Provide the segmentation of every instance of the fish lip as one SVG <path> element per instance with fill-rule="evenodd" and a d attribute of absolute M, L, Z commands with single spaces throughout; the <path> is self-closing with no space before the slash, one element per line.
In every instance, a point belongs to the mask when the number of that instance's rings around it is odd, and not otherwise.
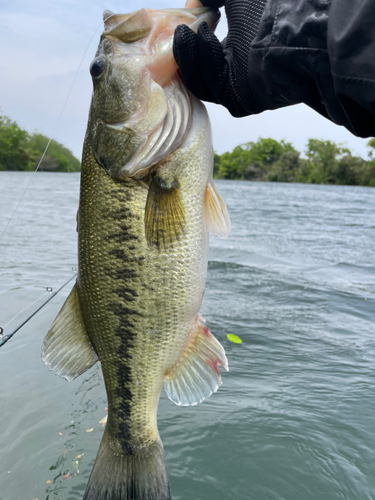
<path fill-rule="evenodd" d="M 199 26 L 202 22 L 206 22 L 211 30 L 214 32 L 218 24 L 221 17 L 221 14 L 219 10 L 208 7 L 199 7 L 194 9 L 184 9 L 188 12 L 196 16 L 198 18 L 194 22 L 189 25 L 190 29 L 196 32 Z"/>

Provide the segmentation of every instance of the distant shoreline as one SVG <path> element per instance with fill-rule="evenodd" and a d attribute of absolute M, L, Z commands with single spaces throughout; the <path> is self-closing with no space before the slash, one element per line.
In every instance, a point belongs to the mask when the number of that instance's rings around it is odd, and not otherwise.
<path fill-rule="evenodd" d="M 260 182 L 275 182 L 334 185 L 355 185 L 375 187 L 375 139 L 370 139 L 368 143 L 369 152 L 367 160 L 352 154 L 350 150 L 342 145 L 328 140 L 309 139 L 304 152 L 305 158 L 301 158 L 301 152 L 297 151 L 292 144 L 283 140 L 279 142 L 270 138 L 261 138 L 254 142 L 249 142 L 238 146 L 231 152 L 226 152 L 221 155 L 214 154 L 214 178 L 230 180 L 244 180 Z"/>
<path fill-rule="evenodd" d="M 221 155 L 214 153 L 213 178 L 229 180 L 244 180 L 256 182 L 278 182 L 311 184 L 364 186 L 375 187 L 375 138 L 368 140 L 368 160 L 356 156 L 346 147 L 328 140 L 309 139 L 304 152 L 305 157 L 290 143 L 283 140 L 277 141 L 271 138 L 261 138 L 254 142 L 250 142 L 237 146 L 230 152 L 226 152 Z M 0 171 L 35 171 L 41 160 L 38 172 L 78 172 L 82 169 L 80 162 L 69 149 L 54 140 L 50 140 L 40 133 L 29 134 L 8 117 L 0 114 Z M 48 151 L 44 151 L 48 143 Z"/>
<path fill-rule="evenodd" d="M 292 181 L 288 182 L 284 181 L 255 180 L 243 179 L 225 179 L 214 177 L 214 181 L 237 181 L 258 184 L 289 184 L 312 185 L 319 186 L 356 187 L 366 187 L 371 188 L 375 187 L 374 185 L 369 185 L 365 186 L 361 185 L 339 184 L 331 183 L 324 183 L 304 182 Z M 76 172 L 67 172 L 45 171 L 41 171 L 39 170 L 35 173 L 46 173 L 51 174 L 55 173 L 66 174 L 80 174 L 80 171 Z M 14 171 L 6 170 L 8 171 L 0 171 L 0 174 L 5 173 L 25 172 L 32 174 L 36 172 L 30 170 L 28 171 L 24 170 Z"/>

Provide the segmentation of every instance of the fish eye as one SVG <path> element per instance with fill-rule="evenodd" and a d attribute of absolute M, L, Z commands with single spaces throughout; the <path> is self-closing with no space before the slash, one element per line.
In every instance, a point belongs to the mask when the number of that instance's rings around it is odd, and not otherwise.
<path fill-rule="evenodd" d="M 93 78 L 97 78 L 101 77 L 104 72 L 106 66 L 105 61 L 102 57 L 97 57 L 99 58 L 94 59 L 90 67 L 90 73 Z"/>

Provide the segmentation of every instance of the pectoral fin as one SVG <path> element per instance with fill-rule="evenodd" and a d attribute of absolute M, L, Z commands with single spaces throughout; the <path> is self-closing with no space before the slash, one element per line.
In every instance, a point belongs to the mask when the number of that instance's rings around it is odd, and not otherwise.
<path fill-rule="evenodd" d="M 168 182 L 155 175 L 150 185 L 147 198 L 145 210 L 145 233 L 147 242 L 151 246 L 155 246 L 162 250 L 166 248 L 172 247 L 175 242 L 178 241 L 183 233 L 185 221 L 185 211 L 179 187 L 178 180 Z"/>
<path fill-rule="evenodd" d="M 59 376 L 69 381 L 74 379 L 83 373 L 96 363 L 98 358 L 93 348 L 86 331 L 83 320 L 78 298 L 76 283 L 52 325 L 43 342 L 42 357 L 45 364 Z"/>
<path fill-rule="evenodd" d="M 230 218 L 225 203 L 213 182 L 207 184 L 204 202 L 205 217 L 207 228 L 207 230 L 220 237 L 221 238 L 227 239 L 231 228 Z"/>
<path fill-rule="evenodd" d="M 167 395 L 172 401 L 178 405 L 184 406 L 195 405 L 201 402 L 217 390 L 222 383 L 220 374 L 219 365 L 228 371 L 228 362 L 223 347 L 209 331 L 207 327 L 198 320 L 190 339 L 183 352 L 180 359 L 172 370 L 166 374 L 166 379 L 164 385 Z"/>

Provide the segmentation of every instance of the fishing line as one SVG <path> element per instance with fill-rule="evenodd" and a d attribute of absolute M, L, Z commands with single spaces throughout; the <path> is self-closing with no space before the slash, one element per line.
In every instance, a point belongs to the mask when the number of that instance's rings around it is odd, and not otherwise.
<path fill-rule="evenodd" d="M 15 333 L 16 333 L 27 323 L 53 298 L 71 281 L 77 276 L 75 271 L 75 274 L 68 279 L 58 290 L 54 292 L 52 287 L 46 287 L 46 292 L 50 293 L 50 297 L 46 300 L 30 315 L 17 327 L 10 333 L 4 336 L 4 328 L 16 319 L 20 314 L 40 300 L 41 296 L 34 301 L 23 309 L 7 323 L 2 328 L 0 325 L 0 347 L 1 347 L 12 338 Z M 76 267 L 71 269 L 76 271 Z"/>
<path fill-rule="evenodd" d="M 54 127 L 51 135 L 45 148 L 41 158 L 28 183 L 17 205 L 0 236 L 0 241 L 1 241 L 8 228 L 22 201 L 31 183 L 34 179 L 35 175 L 39 168 L 44 158 L 50 144 L 53 138 L 67 104 L 76 81 L 80 70 L 89 48 L 97 32 L 104 22 L 116 14 L 111 14 L 97 27 L 95 31 L 91 37 L 82 57 L 72 83 L 69 90 L 61 111 L 56 123 Z"/>
<path fill-rule="evenodd" d="M 59 116 L 47 144 L 35 170 L 34 171 L 17 205 L 0 236 L 0 241 L 2 240 L 27 191 L 37 172 L 44 158 L 50 144 L 53 138 L 69 99 L 77 79 L 80 70 L 89 48 L 100 27 L 104 23 L 100 23 L 91 37 L 82 57 L 78 67 Z M 71 281 L 75 278 L 76 274 L 75 272 L 55 293 L 51 287 L 47 287 L 46 291 L 52 295 L 40 306 L 24 321 L 14 330 L 10 333 L 6 335 L 4 333 L 4 328 L 12 322 L 26 310 L 40 300 L 41 296 L 23 309 L 7 323 L 4 327 L 0 326 L 0 348 L 17 332 L 29 321 L 54 297 Z M 111 14 L 102 22 L 104 22 L 117 14 Z M 77 271 L 74 267 L 73 270 Z"/>

